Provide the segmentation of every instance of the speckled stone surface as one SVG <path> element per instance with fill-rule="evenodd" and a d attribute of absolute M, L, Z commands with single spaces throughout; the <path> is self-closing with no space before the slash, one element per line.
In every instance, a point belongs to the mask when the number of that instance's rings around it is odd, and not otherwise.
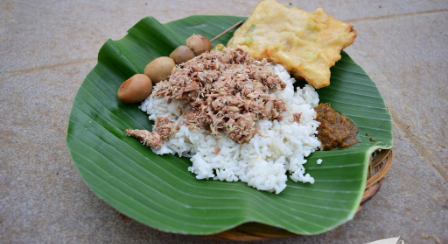
<path fill-rule="evenodd" d="M 65 141 L 69 113 L 77 90 L 85 77 L 95 64 L 98 50 L 108 38 L 117 39 L 125 35 L 127 30 L 143 17 L 151 15 L 164 22 L 196 14 L 249 15 L 257 1 L 230 0 L 226 1 L 105 1 L 13 1 L 5 0 L 0 3 L 0 243 L 209 243 L 202 237 L 177 235 L 160 232 L 128 219 L 121 218 L 114 209 L 96 197 L 87 187 L 72 163 Z M 325 234 L 267 241 L 265 243 L 364 243 L 385 238 L 400 236 L 408 243 L 448 243 L 448 148 L 448 61 L 448 2 L 443 0 L 419 1 L 363 1 L 359 0 L 337 1 L 282 1 L 309 11 L 321 6 L 335 17 L 352 23 L 359 34 L 355 44 L 346 50 L 366 71 L 377 84 L 394 117 L 395 155 L 394 163 L 379 193 L 363 207 L 353 220 Z"/>

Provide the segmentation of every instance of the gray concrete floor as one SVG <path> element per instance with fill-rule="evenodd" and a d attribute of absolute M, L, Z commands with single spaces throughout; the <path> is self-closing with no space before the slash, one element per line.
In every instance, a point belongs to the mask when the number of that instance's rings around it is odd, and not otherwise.
<path fill-rule="evenodd" d="M 108 38 L 117 39 L 125 35 L 127 30 L 143 17 L 151 15 L 164 22 L 196 14 L 222 14 L 248 16 L 258 1 L 229 0 L 225 1 L 141 1 L 137 0 L 125 1 L 66 1 L 17 1 L 3 0 L 0 6 L 0 243 L 165 243 L 169 242 L 206 243 L 206 238 L 162 233 L 131 220 L 124 220 L 109 206 L 97 198 L 86 186 L 72 163 L 65 141 L 69 113 L 77 90 L 88 72 L 94 67 L 98 50 Z M 381 190 L 352 221 L 322 235 L 273 240 L 265 243 L 362 243 L 401 235 L 407 243 L 448 243 L 448 162 L 448 136 L 446 131 L 448 116 L 448 0 L 418 1 L 413 0 L 393 1 L 377 1 L 345 0 L 329 1 L 317 0 L 313 1 L 292 1 L 293 5 L 309 11 L 321 6 L 335 17 L 352 23 L 359 34 L 356 43 L 346 50 L 366 71 L 377 84 L 394 117 L 395 157 L 394 163 Z"/>

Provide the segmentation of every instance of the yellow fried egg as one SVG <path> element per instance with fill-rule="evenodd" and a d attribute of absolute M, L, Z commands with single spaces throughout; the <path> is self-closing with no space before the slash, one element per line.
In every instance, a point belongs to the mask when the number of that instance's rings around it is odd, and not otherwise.
<path fill-rule="evenodd" d="M 284 5 L 279 3 L 274 0 L 266 0 L 259 3 L 245 23 L 237 30 L 232 38 L 228 43 L 228 47 L 239 47 L 248 52 L 254 57 L 258 59 L 266 58 L 273 63 L 283 65 L 285 69 L 297 78 L 303 78 L 317 89 L 330 85 L 330 67 L 334 65 L 341 57 L 340 53 L 342 49 L 352 44 L 356 36 L 356 32 L 350 24 L 333 18 L 320 8 L 311 13 L 295 8 L 288 8 Z"/>

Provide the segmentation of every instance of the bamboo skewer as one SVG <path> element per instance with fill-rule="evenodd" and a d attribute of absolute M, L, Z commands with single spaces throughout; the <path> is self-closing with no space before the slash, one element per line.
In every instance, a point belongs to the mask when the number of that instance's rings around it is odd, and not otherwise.
<path fill-rule="evenodd" d="M 212 39 L 211 38 L 210 43 L 221 37 L 221 36 L 225 34 L 239 25 L 243 23 L 243 21 L 240 21 L 238 22 L 232 26 L 216 36 Z"/>

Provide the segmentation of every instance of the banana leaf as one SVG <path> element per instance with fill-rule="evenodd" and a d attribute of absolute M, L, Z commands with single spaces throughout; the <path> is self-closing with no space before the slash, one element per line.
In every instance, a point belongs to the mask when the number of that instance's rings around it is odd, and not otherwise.
<path fill-rule="evenodd" d="M 198 180 L 187 169 L 191 164 L 189 159 L 170 155 L 158 156 L 133 138 L 125 135 L 124 130 L 128 128 L 151 129 L 153 124 L 136 104 L 124 104 L 117 99 L 116 92 L 122 82 L 137 73 L 142 73 L 146 64 L 156 57 L 167 56 L 178 46 L 184 44 L 185 39 L 194 33 L 199 33 L 211 38 L 244 18 L 232 16 L 193 16 L 164 24 L 151 17 L 144 18 L 128 31 L 126 37 L 116 41 L 108 40 L 99 51 L 98 63 L 85 79 L 78 91 L 70 115 L 67 136 L 67 142 L 73 161 L 87 185 L 95 194 L 122 213 L 144 224 L 166 232 L 207 235 L 221 232 L 247 222 L 257 222 L 281 228 L 302 235 L 323 233 L 353 218 L 362 198 L 371 153 L 378 148 L 391 148 L 393 139 L 391 117 L 375 84 L 359 66 L 343 51 L 341 60 L 331 69 L 331 86 L 318 90 L 321 101 L 331 103 L 332 107 L 350 118 L 359 128 L 358 138 L 360 143 L 348 149 L 316 152 L 309 156 L 305 169 L 316 179 L 314 184 L 298 183 L 288 180 L 286 189 L 278 195 L 256 190 L 240 182 L 225 182 L 210 180 Z M 234 33 L 230 32 L 212 43 L 226 43 Z M 316 163 L 317 159 L 323 159 L 321 166 Z"/>

